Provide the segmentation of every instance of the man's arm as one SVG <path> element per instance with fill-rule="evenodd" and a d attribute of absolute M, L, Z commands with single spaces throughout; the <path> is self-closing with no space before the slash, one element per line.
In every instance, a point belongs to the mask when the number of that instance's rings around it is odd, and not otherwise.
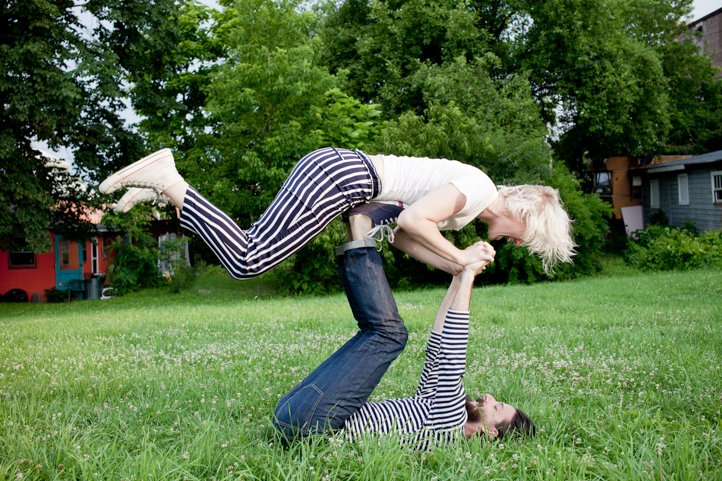
<path fill-rule="evenodd" d="M 481 248 L 483 260 L 479 262 L 465 266 L 459 274 L 455 275 L 437 312 L 432 331 L 441 334 L 447 313 L 449 309 L 461 311 L 468 311 L 471 299 L 471 294 L 475 277 L 494 259 L 495 252 L 492 246 L 484 241 L 476 244 Z"/>

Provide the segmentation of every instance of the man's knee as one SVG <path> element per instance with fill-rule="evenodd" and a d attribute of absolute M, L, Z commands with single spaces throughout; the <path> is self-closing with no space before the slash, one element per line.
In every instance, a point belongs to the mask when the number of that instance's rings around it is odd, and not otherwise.
<path fill-rule="evenodd" d="M 303 436 L 300 430 L 296 428 L 290 423 L 290 419 L 281 419 L 278 417 L 278 413 L 274 413 L 272 421 L 273 425 L 277 432 L 281 435 L 284 440 L 289 442 L 301 437 Z"/>
<path fill-rule="evenodd" d="M 408 332 L 404 324 L 402 324 L 401 327 L 400 331 L 397 336 L 397 340 L 401 346 L 402 350 L 406 346 L 408 339 Z"/>
<path fill-rule="evenodd" d="M 408 332 L 402 321 L 392 327 L 384 328 L 380 329 L 383 331 L 385 337 L 391 341 L 394 349 L 400 352 L 404 349 L 408 341 Z"/>
<path fill-rule="evenodd" d="M 274 411 L 272 422 L 277 432 L 283 437 L 285 441 L 292 441 L 303 437 L 303 431 L 299 426 L 298 420 L 292 415 L 289 404 L 284 399 L 279 402 Z"/>

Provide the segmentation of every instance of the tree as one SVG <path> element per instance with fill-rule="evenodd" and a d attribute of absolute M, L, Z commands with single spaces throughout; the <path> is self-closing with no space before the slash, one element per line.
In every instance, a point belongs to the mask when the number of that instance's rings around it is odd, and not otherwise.
<path fill-rule="evenodd" d="M 581 162 L 586 151 L 591 158 L 602 158 L 616 154 L 640 155 L 658 152 L 665 140 L 670 127 L 668 87 L 657 45 L 672 41 L 677 28 L 675 23 L 685 12 L 687 2 L 632 1 L 606 0 L 596 2 L 552 0 L 548 2 L 527 2 L 526 10 L 532 21 L 529 31 L 517 41 L 516 66 L 529 71 L 537 100 L 547 121 L 564 127 L 556 150 L 578 173 L 587 167 Z"/>
<path fill-rule="evenodd" d="M 20 2 L 11 0 L 0 5 L 1 71 L 0 84 L 0 162 L 0 243 L 3 248 L 29 248 L 39 253 L 49 248 L 48 228 L 80 235 L 82 206 L 96 202 L 89 189 L 68 189 L 63 176 L 53 172 L 35 146 L 35 142 L 45 142 L 51 148 L 65 147 L 72 152 L 77 173 L 94 182 L 145 152 L 141 136 L 127 125 L 121 113 L 126 107 L 128 81 L 147 71 L 147 65 L 133 61 L 151 32 L 175 28 L 179 3 L 174 0 L 143 1 L 99 0 L 80 5 L 68 0 L 32 0 Z M 89 23 L 81 21 L 81 17 L 94 19 Z"/>
<path fill-rule="evenodd" d="M 146 30 L 125 47 L 122 55 L 129 59 L 127 66 L 130 98 L 135 111 L 140 117 L 138 127 L 148 138 L 148 143 L 153 147 L 169 147 L 185 154 L 206 144 L 207 131 L 211 124 L 205 112 L 206 96 L 206 87 L 218 65 L 223 49 L 211 34 L 212 22 L 210 9 L 191 2 L 183 2 L 163 13 L 172 21 L 159 23 L 155 28 Z"/>
<path fill-rule="evenodd" d="M 422 0 L 384 1 L 353 0 L 343 3 L 330 12 L 322 32 L 324 53 L 323 57 L 332 72 L 345 72 L 350 93 L 365 101 L 381 103 L 388 118 L 410 110 L 420 115 L 425 109 L 423 95 L 412 81 L 414 74 L 424 65 L 438 65 L 462 56 L 469 61 L 488 50 L 489 36 L 485 29 L 479 28 L 479 12 L 484 10 L 471 7 L 483 2 L 460 2 L 449 0 L 426 2 Z"/>
<path fill-rule="evenodd" d="M 409 81 L 422 95 L 422 99 L 427 108 L 422 115 L 408 111 L 389 123 L 373 146 L 377 151 L 408 155 L 455 159 L 480 167 L 499 183 L 513 183 L 536 182 L 548 177 L 551 152 L 545 141 L 545 129 L 531 95 L 529 83 L 522 77 L 510 77 L 502 81 L 493 79 L 488 72 L 499 61 L 493 54 L 467 62 L 463 56 L 442 65 L 423 65 Z"/>
<path fill-rule="evenodd" d="M 366 101 L 381 104 L 390 121 L 369 149 L 375 151 L 409 155 L 451 158 L 478 166 L 500 184 L 541 183 L 558 187 L 575 220 L 575 238 L 580 247 L 579 261 L 574 267 L 560 270 L 561 275 L 568 277 L 594 272 L 598 267 L 598 254 L 605 233 L 608 210 L 598 198 L 583 195 L 573 177 L 561 166 L 552 169 L 552 151 L 548 142 L 543 108 L 534 94 L 539 84 L 530 82 L 525 70 L 518 67 L 518 55 L 534 23 L 528 12 L 527 1 L 426 2 L 414 0 L 366 2 L 355 0 L 343 3 L 331 12 L 323 30 L 325 60 L 333 71 L 348 74 L 348 88 Z M 529 281 L 546 278 L 537 259 L 525 254 L 524 250 L 501 246 L 497 264 L 505 267 L 490 270 L 488 276 L 498 281 Z M 423 266 L 395 254 L 391 278 L 402 272 L 415 283 L 434 281 L 435 276 Z M 459 232 L 444 234 L 457 245 L 465 245 L 485 234 L 483 225 L 476 223 Z M 651 69 L 660 67 L 651 59 Z M 634 102 L 641 102 L 635 91 Z"/>
<path fill-rule="evenodd" d="M 666 140 L 665 153 L 681 153 L 698 154 L 722 149 L 722 79 L 715 78 L 718 71 L 712 64 L 708 56 L 702 55 L 697 46 L 688 39 L 683 41 L 671 42 L 660 47 L 665 75 L 668 80 L 670 92 L 670 132 Z"/>
<path fill-rule="evenodd" d="M 580 1 L 527 2 L 525 9 L 532 20 L 528 32 L 517 39 L 512 68 L 529 70 L 536 97 L 547 122 L 561 126 L 561 134 L 554 150 L 579 174 L 586 169 L 585 158 L 600 159 L 614 154 L 633 155 L 685 152 L 699 153 L 722 147 L 719 119 L 722 105 L 722 83 L 714 78 L 715 72 L 710 63 L 689 40 L 684 19 L 691 9 L 690 0 L 609 0 L 592 2 Z"/>

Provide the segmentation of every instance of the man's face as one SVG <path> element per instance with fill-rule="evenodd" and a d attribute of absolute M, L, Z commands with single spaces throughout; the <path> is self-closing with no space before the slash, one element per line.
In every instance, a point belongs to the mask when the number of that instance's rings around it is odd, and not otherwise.
<path fill-rule="evenodd" d="M 495 432 L 497 427 L 502 424 L 511 422 L 511 421 L 517 410 L 512 406 L 505 403 L 499 402 L 490 394 L 485 394 L 483 397 L 470 401 L 471 407 L 476 409 L 480 412 L 483 429 L 489 434 L 491 430 Z"/>
<path fill-rule="evenodd" d="M 506 216 L 498 219 L 494 222 L 490 223 L 488 227 L 488 236 L 489 240 L 497 240 L 505 238 L 510 242 L 517 246 L 522 244 L 525 231 L 525 225 L 523 221 L 514 218 L 510 216 Z"/>

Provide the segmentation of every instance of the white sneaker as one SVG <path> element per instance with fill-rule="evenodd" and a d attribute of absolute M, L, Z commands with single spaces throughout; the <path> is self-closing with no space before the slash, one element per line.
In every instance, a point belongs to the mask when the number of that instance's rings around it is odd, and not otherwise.
<path fill-rule="evenodd" d="M 114 211 L 124 213 L 128 211 L 133 207 L 139 203 L 151 201 L 160 205 L 168 204 L 169 200 L 165 195 L 161 194 L 150 188 L 134 188 L 127 189 L 127 191 L 115 205 Z"/>
<path fill-rule="evenodd" d="M 137 187 L 150 188 L 159 192 L 179 181 L 183 180 L 176 170 L 172 152 L 166 148 L 153 153 L 116 172 L 104 180 L 98 188 L 101 193 L 110 193 L 120 188 L 127 187 Z"/>

